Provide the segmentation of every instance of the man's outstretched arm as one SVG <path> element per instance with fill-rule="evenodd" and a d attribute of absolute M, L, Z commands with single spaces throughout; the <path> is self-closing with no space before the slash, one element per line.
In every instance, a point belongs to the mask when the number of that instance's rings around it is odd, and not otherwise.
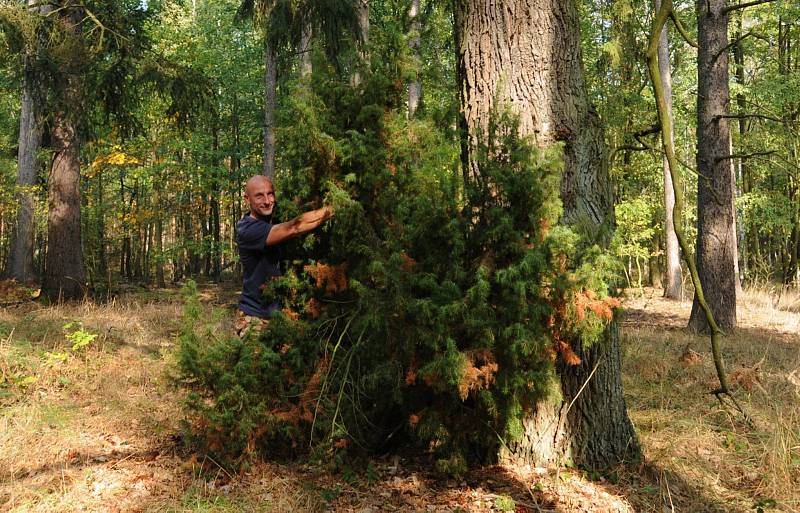
<path fill-rule="evenodd" d="M 267 237 L 266 242 L 267 246 L 278 244 L 288 239 L 302 235 L 314 230 L 333 215 L 332 207 L 326 206 L 321 208 L 304 213 L 289 221 L 272 226 Z"/>

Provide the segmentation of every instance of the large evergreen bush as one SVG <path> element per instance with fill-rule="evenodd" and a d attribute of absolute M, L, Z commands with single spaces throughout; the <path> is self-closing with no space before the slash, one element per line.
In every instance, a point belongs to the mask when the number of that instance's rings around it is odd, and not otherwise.
<path fill-rule="evenodd" d="M 293 121 L 280 135 L 284 169 L 292 169 L 278 178 L 279 209 L 288 217 L 323 199 L 335 206 L 336 215 L 323 229 L 294 245 L 284 276 L 264 291 L 281 299 L 283 311 L 258 338 L 237 339 L 198 336 L 191 322 L 186 326 L 179 357 L 182 380 L 188 392 L 189 426 L 203 449 L 226 461 L 253 454 L 295 454 L 309 447 L 331 451 L 384 449 L 398 442 L 415 443 L 435 454 L 444 470 L 459 471 L 467 460 L 490 460 L 501 441 L 521 436 L 522 418 L 537 400 L 558 392 L 555 359 L 578 363 L 572 344 L 596 342 L 618 303 L 608 295 L 615 274 L 614 263 L 583 237 L 558 224 L 560 147 L 542 151 L 517 136 L 514 117 L 500 112 L 483 138 L 479 179 L 464 179 L 458 171 L 458 144 L 426 121 L 408 121 L 401 108 L 402 92 L 393 79 L 375 72 L 359 92 L 330 78 L 295 86 L 282 114 Z"/>

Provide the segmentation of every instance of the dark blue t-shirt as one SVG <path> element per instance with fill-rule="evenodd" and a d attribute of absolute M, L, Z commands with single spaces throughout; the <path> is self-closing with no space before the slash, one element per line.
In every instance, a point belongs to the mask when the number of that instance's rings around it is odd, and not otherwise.
<path fill-rule="evenodd" d="M 280 252 L 277 246 L 266 246 L 266 239 L 273 225 L 264 220 L 254 218 L 247 214 L 237 222 L 237 242 L 239 249 L 240 261 L 243 268 L 243 285 L 239 303 L 239 309 L 248 315 L 263 318 L 268 318 L 276 311 L 280 309 L 280 305 L 275 301 L 271 302 L 263 297 L 262 287 L 272 279 L 281 275 L 279 262 Z"/>

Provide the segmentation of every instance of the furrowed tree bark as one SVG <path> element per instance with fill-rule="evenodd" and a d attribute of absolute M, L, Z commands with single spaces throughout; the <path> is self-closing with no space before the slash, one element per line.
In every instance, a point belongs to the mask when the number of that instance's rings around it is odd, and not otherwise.
<path fill-rule="evenodd" d="M 728 17 L 726 0 L 698 0 L 696 4 L 698 24 L 697 162 L 698 180 L 698 198 L 696 259 L 699 277 L 709 305 L 720 330 L 730 330 L 736 328 L 736 292 L 734 254 L 736 240 L 733 228 L 733 200 L 734 194 L 730 158 L 730 136 L 728 120 L 730 97 L 728 83 Z M 709 332 L 709 326 L 698 299 L 694 299 L 689 324 L 690 329 L 701 332 Z"/>
<path fill-rule="evenodd" d="M 33 281 L 35 277 L 33 262 L 34 246 L 34 224 L 35 202 L 32 188 L 35 184 L 38 167 L 37 156 L 41 146 L 42 134 L 36 79 L 35 74 L 26 57 L 24 66 L 25 70 L 21 101 L 20 128 L 18 150 L 18 167 L 16 183 L 18 190 L 16 195 L 18 203 L 15 227 L 12 237 L 7 275 L 21 283 L 28 283 Z"/>
<path fill-rule="evenodd" d="M 613 227 L 613 200 L 602 128 L 598 117 L 589 102 L 583 76 L 578 16 L 573 0 L 514 0 L 503 2 L 488 0 L 458 0 L 454 3 L 463 127 L 467 130 L 463 143 L 467 179 L 480 179 L 477 163 L 471 156 L 477 147 L 480 132 L 485 130 L 497 100 L 508 105 L 520 116 L 520 133 L 531 136 L 539 147 L 564 142 L 564 170 L 561 182 L 561 196 L 564 207 L 562 222 L 590 226 L 599 231 Z M 501 450 L 501 460 L 547 465 L 571 460 L 577 464 L 598 468 L 607 467 L 638 456 L 639 448 L 632 425 L 627 414 L 621 383 L 618 329 L 613 322 L 602 341 L 578 353 L 582 360 L 579 366 L 558 365 L 562 397 L 545 398 L 534 407 L 525 422 L 525 433 L 522 439 Z"/>
<path fill-rule="evenodd" d="M 663 277 L 664 297 L 672 299 L 680 299 L 682 295 L 682 273 L 680 257 L 680 249 L 675 230 L 673 218 L 673 212 L 675 203 L 673 185 L 667 157 L 663 156 L 662 161 L 664 184 L 665 228 L 665 246 L 666 266 Z M 672 81 L 669 54 L 668 28 L 665 26 L 660 35 L 658 49 L 658 63 L 669 117 L 672 119 Z M 661 7 L 661 0 L 655 0 L 655 11 L 659 11 Z M 674 132 L 667 135 L 674 141 Z"/>
<path fill-rule="evenodd" d="M 81 233 L 80 160 L 80 143 L 75 120 L 66 112 L 60 111 L 55 114 L 51 137 L 52 141 L 53 156 L 48 185 L 48 237 L 44 276 L 41 292 L 42 297 L 55 301 L 83 298 L 84 294 L 85 272 L 84 268 Z M 67 97 L 77 98 L 77 83 L 66 86 L 71 90 Z"/>

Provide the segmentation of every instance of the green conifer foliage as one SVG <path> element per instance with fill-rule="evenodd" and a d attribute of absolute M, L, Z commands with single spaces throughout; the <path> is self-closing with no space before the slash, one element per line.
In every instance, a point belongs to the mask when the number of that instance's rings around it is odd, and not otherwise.
<path fill-rule="evenodd" d="M 184 336 L 180 354 L 181 379 L 189 390 L 190 426 L 205 450 L 229 462 L 248 455 L 296 454 L 308 446 L 321 451 L 385 450 L 398 443 L 416 443 L 437 456 L 441 470 L 460 472 L 465 462 L 492 459 L 500 442 L 520 436 L 522 416 L 536 399 L 557 389 L 556 359 L 577 363 L 572 344 L 580 338 L 586 345 L 598 340 L 619 302 L 608 294 L 618 276 L 616 263 L 583 237 L 556 223 L 561 211 L 558 191 L 561 147 L 539 150 L 517 135 L 515 118 L 500 111 L 483 140 L 481 183 L 464 183 L 458 168 L 458 145 L 427 121 L 405 119 L 403 90 L 387 68 L 370 75 L 358 92 L 332 77 L 316 77 L 315 86 L 298 85 L 285 112 L 295 121 L 279 134 L 286 172 L 278 174 L 279 207 L 286 217 L 320 200 L 335 206 L 335 217 L 320 231 L 297 244 L 285 275 L 264 291 L 281 299 L 284 308 L 261 335 L 240 341 Z"/>

